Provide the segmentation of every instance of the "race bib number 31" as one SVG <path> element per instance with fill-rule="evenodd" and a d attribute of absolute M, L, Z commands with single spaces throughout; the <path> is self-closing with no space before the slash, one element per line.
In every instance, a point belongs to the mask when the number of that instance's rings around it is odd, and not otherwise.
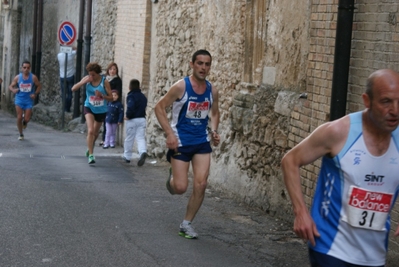
<path fill-rule="evenodd" d="M 210 103 L 209 101 L 201 102 L 203 103 L 191 102 L 192 101 L 188 102 L 188 106 L 186 116 L 186 118 L 195 119 L 205 119 L 207 116 L 209 111 Z"/>
<path fill-rule="evenodd" d="M 373 230 L 377 231 L 381 231 L 386 230 L 385 226 L 387 218 L 389 212 L 392 199 L 392 194 L 377 192 L 370 191 L 353 186 L 350 187 L 349 194 L 349 198 L 346 217 L 346 221 L 351 225 L 355 227 Z"/>

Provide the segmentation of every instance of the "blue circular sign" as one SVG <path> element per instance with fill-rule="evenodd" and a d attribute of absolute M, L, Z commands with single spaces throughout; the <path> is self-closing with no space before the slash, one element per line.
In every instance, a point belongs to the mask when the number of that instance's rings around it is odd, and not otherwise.
<path fill-rule="evenodd" d="M 58 30 L 58 39 L 60 44 L 63 45 L 70 45 L 75 41 L 76 37 L 76 29 L 74 25 L 70 22 L 68 21 L 64 21 L 60 26 Z"/>

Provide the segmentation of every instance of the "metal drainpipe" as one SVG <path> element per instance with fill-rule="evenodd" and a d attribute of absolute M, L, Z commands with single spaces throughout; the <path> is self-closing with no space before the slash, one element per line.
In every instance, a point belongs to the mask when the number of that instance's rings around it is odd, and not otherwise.
<path fill-rule="evenodd" d="M 81 80 L 82 64 L 83 32 L 84 15 L 85 7 L 85 0 L 80 0 L 79 19 L 78 35 L 77 44 L 77 49 L 76 68 L 75 79 L 75 83 L 79 82 Z M 75 118 L 79 117 L 80 113 L 80 90 L 76 90 L 74 93 L 74 107 L 73 118 Z"/>
<path fill-rule="evenodd" d="M 86 29 L 85 34 L 86 32 L 85 41 L 85 57 L 84 72 L 86 76 L 88 73 L 86 69 L 87 64 L 90 62 L 90 58 L 91 40 L 91 30 L 92 10 L 92 0 L 87 0 L 86 4 L 87 4 L 86 13 L 87 11 L 86 18 Z M 86 88 L 84 87 L 82 91 L 82 110 L 84 110 L 84 102 L 86 98 Z M 84 112 L 82 112 L 81 123 L 85 122 Z"/>
<path fill-rule="evenodd" d="M 37 13 L 38 18 L 38 22 L 37 39 L 37 51 L 36 56 L 37 54 L 35 74 L 40 81 L 41 60 L 42 58 L 42 43 L 43 15 L 43 0 L 39 0 L 38 5 L 38 15 Z M 39 98 L 40 94 L 38 94 L 35 100 L 35 104 L 39 103 Z"/>
<path fill-rule="evenodd" d="M 340 118 L 346 115 L 347 94 L 349 71 L 349 67 L 351 48 L 354 7 L 354 0 L 339 0 L 337 24 L 336 34 L 335 51 L 332 84 L 332 90 L 330 110 L 330 121 Z"/>
<path fill-rule="evenodd" d="M 38 4 L 38 0 L 34 0 L 34 14 L 33 25 L 32 50 L 32 60 L 31 64 L 32 70 L 31 68 L 32 73 L 35 73 L 36 71 L 36 51 L 37 33 L 37 16 Z"/>

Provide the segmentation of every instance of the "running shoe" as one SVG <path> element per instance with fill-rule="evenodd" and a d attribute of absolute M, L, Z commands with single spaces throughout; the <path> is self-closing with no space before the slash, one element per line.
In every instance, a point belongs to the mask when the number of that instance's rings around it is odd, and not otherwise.
<path fill-rule="evenodd" d="M 25 120 L 23 119 L 22 123 L 23 129 L 26 129 L 27 128 L 27 124 Z"/>
<path fill-rule="evenodd" d="M 142 166 L 145 162 L 147 156 L 148 156 L 146 152 L 143 152 L 141 155 L 139 160 L 137 164 L 138 166 Z"/>
<path fill-rule="evenodd" d="M 110 146 L 105 146 L 104 144 L 103 149 L 108 149 L 109 147 Z"/>
<path fill-rule="evenodd" d="M 198 238 L 198 234 L 196 233 L 191 225 L 191 223 L 186 224 L 188 225 L 184 225 L 182 224 L 184 223 L 180 224 L 180 230 L 179 235 L 184 237 L 188 239 L 194 239 Z"/>
<path fill-rule="evenodd" d="M 124 156 L 122 156 L 123 160 L 127 163 L 131 163 L 129 162 L 131 161 Z"/>
<path fill-rule="evenodd" d="M 18 140 L 21 140 L 19 141 L 24 140 L 24 135 L 23 134 L 19 134 L 21 135 L 18 137 Z"/>
<path fill-rule="evenodd" d="M 94 164 L 95 162 L 95 158 L 93 154 L 91 154 L 90 156 L 89 154 L 88 160 L 88 164 Z"/>
<path fill-rule="evenodd" d="M 170 181 L 172 177 L 172 169 L 170 166 L 169 172 L 169 176 L 166 182 L 166 187 L 170 194 L 173 195 L 175 194 L 170 184 Z"/>
<path fill-rule="evenodd" d="M 85 154 L 87 158 L 88 156 L 89 158 L 89 150 L 87 149 Z"/>

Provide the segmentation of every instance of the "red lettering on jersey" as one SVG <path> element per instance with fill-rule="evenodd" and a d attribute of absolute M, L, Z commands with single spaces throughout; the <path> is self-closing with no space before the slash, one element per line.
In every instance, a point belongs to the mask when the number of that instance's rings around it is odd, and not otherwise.
<path fill-rule="evenodd" d="M 209 101 L 205 102 L 199 103 L 192 102 L 189 102 L 188 107 L 188 111 L 202 111 L 209 110 Z"/>
<path fill-rule="evenodd" d="M 365 190 L 358 188 L 353 188 L 352 193 L 349 200 L 349 205 L 361 209 L 381 212 L 389 212 L 392 199 L 392 195 L 379 192 L 373 192 Z"/>

